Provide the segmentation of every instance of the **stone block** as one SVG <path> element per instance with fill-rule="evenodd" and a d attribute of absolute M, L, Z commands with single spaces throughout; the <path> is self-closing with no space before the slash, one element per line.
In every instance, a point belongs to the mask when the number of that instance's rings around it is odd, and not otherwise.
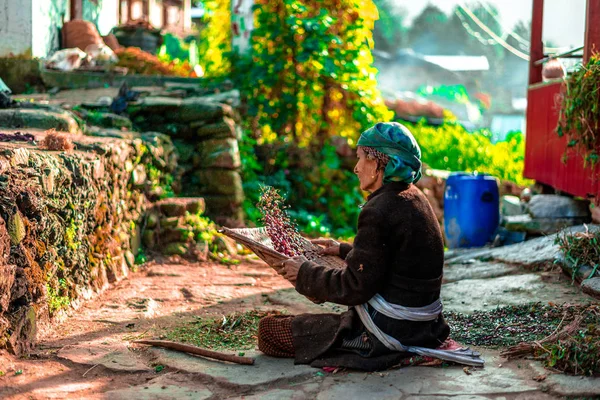
<path fill-rule="evenodd" d="M 8 261 L 10 250 L 10 239 L 4 219 L 0 215 L 0 266 L 5 265 Z"/>
<path fill-rule="evenodd" d="M 142 238 L 142 242 L 145 247 L 149 249 L 153 249 L 155 247 L 156 243 L 156 236 L 154 231 L 147 229 L 143 232 Z"/>
<path fill-rule="evenodd" d="M 240 91 L 236 89 L 232 89 L 234 90 L 225 91 L 208 95 L 202 97 L 205 101 L 209 101 L 211 102 L 228 104 L 234 108 L 238 108 L 240 105 Z"/>
<path fill-rule="evenodd" d="M 194 146 L 191 146 L 189 142 L 178 139 L 174 139 L 173 142 L 179 156 L 179 164 L 187 164 L 191 162 L 193 155 L 194 157 L 195 151 Z"/>
<path fill-rule="evenodd" d="M 117 129 L 119 130 L 123 128 L 130 130 L 132 129 L 132 122 L 127 118 L 116 114 L 110 113 L 98 113 L 84 112 L 83 116 L 87 123 L 91 125 L 103 128 L 112 129 Z"/>
<path fill-rule="evenodd" d="M 198 185 L 197 189 L 199 194 L 205 194 L 225 196 L 243 196 L 242 180 L 239 172 L 230 170 L 220 169 L 203 169 L 195 172 L 194 175 Z"/>
<path fill-rule="evenodd" d="M 161 231 L 159 237 L 160 235 L 159 242 L 162 244 L 181 242 L 185 243 L 186 242 L 193 237 L 193 232 L 186 228 L 168 228 Z"/>
<path fill-rule="evenodd" d="M 163 228 L 175 228 L 179 226 L 180 224 L 180 218 L 178 217 L 169 217 L 165 218 L 160 219 L 160 227 Z"/>
<path fill-rule="evenodd" d="M 8 311 L 9 305 L 11 298 L 11 292 L 13 284 L 15 279 L 16 269 L 16 265 L 2 264 L 0 262 L 0 312 L 4 312 Z"/>
<path fill-rule="evenodd" d="M 141 115 L 146 116 L 156 115 L 163 116 L 165 120 L 183 122 L 191 122 L 199 120 L 208 120 L 217 119 L 224 116 L 226 111 L 227 106 L 204 100 L 200 97 L 195 97 L 184 99 L 180 99 L 168 97 L 146 97 L 146 98 L 128 107 L 128 113 L 134 118 Z"/>
<path fill-rule="evenodd" d="M 237 169 L 241 167 L 241 160 L 237 140 L 232 138 L 226 138 L 222 139 L 212 139 L 201 142 L 197 147 L 198 151 L 194 158 L 194 167 L 207 168 L 214 168 Z"/>
<path fill-rule="evenodd" d="M 207 215 L 217 223 L 224 226 L 233 227 L 241 227 L 243 224 L 243 219 L 244 217 L 242 207 L 243 199 L 243 193 L 242 196 L 206 196 L 205 198 L 207 210 L 206 211 Z"/>
<path fill-rule="evenodd" d="M 231 255 L 237 255 L 237 246 L 235 240 L 223 235 L 219 235 L 214 237 L 213 241 L 218 251 L 224 252 Z"/>
<path fill-rule="evenodd" d="M 40 109 L 5 109 L 0 111 L 0 127 L 19 129 L 19 128 L 40 129 L 46 130 L 50 129 L 54 129 L 58 131 L 63 131 L 75 134 L 81 133 L 79 125 L 72 115 L 66 111 L 58 112 Z"/>
<path fill-rule="evenodd" d="M 544 235 L 558 232 L 565 228 L 582 224 L 587 222 L 587 218 L 533 218 L 527 214 L 522 215 L 510 216 L 505 217 L 503 222 L 506 229 L 510 231 L 523 232 L 534 235 Z"/>
<path fill-rule="evenodd" d="M 197 129 L 197 137 L 207 137 L 220 138 L 227 137 L 236 138 L 236 127 L 235 123 L 232 119 L 228 118 L 223 118 L 223 120 L 218 122 L 210 123 L 203 125 Z"/>
<path fill-rule="evenodd" d="M 245 351 L 247 357 L 255 358 L 255 365 L 251 367 L 220 362 L 204 358 L 191 356 L 187 354 L 159 348 L 149 348 L 149 352 L 156 357 L 155 362 L 176 370 L 182 371 L 187 374 L 196 374 L 202 376 L 206 376 L 215 381 L 234 386 L 265 385 L 265 387 L 278 381 L 289 382 L 295 380 L 302 381 L 307 379 L 315 373 L 315 369 L 307 365 L 294 365 L 293 360 L 288 358 L 280 358 L 270 357 L 256 351 Z"/>
<path fill-rule="evenodd" d="M 18 355 L 27 354 L 32 350 L 35 343 L 37 328 L 37 318 L 34 307 L 30 306 L 27 306 L 18 308 L 18 311 L 13 314 L 9 315 L 10 322 L 12 326 L 12 333 L 8 340 L 7 347 L 12 354 Z"/>
<path fill-rule="evenodd" d="M 556 195 L 537 195 L 532 197 L 527 206 L 529 214 L 534 218 L 582 218 L 584 223 L 590 221 L 589 202 L 585 200 L 579 200 L 564 196 Z"/>
<path fill-rule="evenodd" d="M 581 287 L 583 292 L 590 295 L 595 298 L 600 299 L 600 277 L 593 277 L 582 282 Z"/>
<path fill-rule="evenodd" d="M 501 203 L 500 207 L 502 216 L 513 216 L 525 214 L 519 197 L 511 195 L 506 195 L 501 197 Z"/>
<path fill-rule="evenodd" d="M 175 243 L 170 243 L 166 245 L 164 252 L 164 254 L 169 255 L 185 255 L 188 251 L 188 246 L 186 243 L 182 243 L 174 242 Z"/>
<path fill-rule="evenodd" d="M 179 198 L 170 198 L 161 200 L 155 203 L 155 205 L 162 214 L 169 217 L 184 216 L 186 212 L 193 214 L 202 214 L 205 209 L 205 202 L 203 198 L 197 197 L 181 197 Z"/>

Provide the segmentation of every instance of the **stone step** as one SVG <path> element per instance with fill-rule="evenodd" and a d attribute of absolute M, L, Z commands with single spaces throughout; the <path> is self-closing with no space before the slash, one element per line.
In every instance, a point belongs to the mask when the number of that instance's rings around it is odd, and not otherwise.
<path fill-rule="evenodd" d="M 168 217 L 185 216 L 185 213 L 196 214 L 200 215 L 204 213 L 205 209 L 205 200 L 201 197 L 178 197 L 176 198 L 167 198 L 154 203 L 154 208 L 158 209 L 163 214 Z"/>
<path fill-rule="evenodd" d="M 60 111 L 39 109 L 17 108 L 15 109 L 8 109 L 0 110 L 0 127 L 20 129 L 20 128 L 35 129 L 42 129 L 46 130 L 51 129 L 77 134 L 81 133 L 80 126 L 72 114 L 66 111 Z"/>

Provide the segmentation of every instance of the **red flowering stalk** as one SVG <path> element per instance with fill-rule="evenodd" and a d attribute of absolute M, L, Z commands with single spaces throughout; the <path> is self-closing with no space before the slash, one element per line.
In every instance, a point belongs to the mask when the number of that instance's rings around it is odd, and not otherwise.
<path fill-rule="evenodd" d="M 295 223 L 290 218 L 285 209 L 287 208 L 282 197 L 276 189 L 270 186 L 265 186 L 261 188 L 261 196 L 257 206 L 261 212 L 263 217 L 262 219 L 275 250 L 290 257 L 302 254 L 302 238 Z"/>

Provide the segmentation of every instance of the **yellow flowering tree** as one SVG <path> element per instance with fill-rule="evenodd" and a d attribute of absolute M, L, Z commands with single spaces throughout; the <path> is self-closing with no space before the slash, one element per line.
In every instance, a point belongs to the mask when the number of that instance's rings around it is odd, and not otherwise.
<path fill-rule="evenodd" d="M 204 71 L 204 76 L 208 78 L 214 78 L 226 76 L 230 73 L 231 65 L 229 54 L 231 51 L 231 0 L 203 0 L 202 3 L 205 10 L 204 21 L 205 27 L 200 31 L 199 44 L 198 44 L 200 63 Z"/>
<path fill-rule="evenodd" d="M 279 136 L 300 145 L 323 144 L 328 137 L 335 135 L 347 137 L 352 145 L 361 131 L 379 121 L 389 121 L 392 116 L 384 104 L 376 85 L 376 70 L 372 66 L 372 32 L 375 21 L 378 17 L 377 9 L 372 0 L 257 0 L 255 6 L 255 28 L 251 36 L 252 52 L 250 62 L 237 73 L 246 74 L 245 85 L 248 101 L 248 111 L 255 119 L 255 127 L 260 141 L 270 141 Z"/>

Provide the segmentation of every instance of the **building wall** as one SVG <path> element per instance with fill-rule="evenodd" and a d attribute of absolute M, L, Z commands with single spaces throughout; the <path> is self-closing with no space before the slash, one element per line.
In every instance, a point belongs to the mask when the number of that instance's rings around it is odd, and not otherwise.
<path fill-rule="evenodd" d="M 18 55 L 22 54 L 40 58 L 45 58 L 51 55 L 60 48 L 61 40 L 60 36 L 63 22 L 69 19 L 70 5 L 69 0 L 0 0 L 0 57 L 11 54 Z M 118 0 L 83 0 L 83 18 L 96 24 L 101 35 L 107 35 L 118 22 Z"/>
<path fill-rule="evenodd" d="M 15 1 L 13 0 L 0 0 L 0 57 L 12 54 L 19 55 L 23 54 L 28 55 L 32 53 L 32 0 Z"/>
<path fill-rule="evenodd" d="M 162 27 L 164 22 L 163 19 L 163 6 L 162 1 L 154 0 L 149 0 L 149 21 L 152 26 L 157 27 Z"/>
<path fill-rule="evenodd" d="M 60 29 L 62 28 L 63 22 L 68 16 L 69 10 L 69 2 L 66 0 L 28 0 L 29 3 L 33 2 L 34 6 L 32 9 L 32 40 L 31 44 L 32 50 L 32 56 L 37 57 L 44 58 L 50 55 L 60 48 L 61 39 L 60 38 Z"/>
<path fill-rule="evenodd" d="M 97 0 L 94 2 L 90 0 L 83 0 L 83 15 L 84 19 L 95 23 L 101 35 L 108 35 L 114 26 L 118 25 L 118 14 L 119 0 Z"/>

